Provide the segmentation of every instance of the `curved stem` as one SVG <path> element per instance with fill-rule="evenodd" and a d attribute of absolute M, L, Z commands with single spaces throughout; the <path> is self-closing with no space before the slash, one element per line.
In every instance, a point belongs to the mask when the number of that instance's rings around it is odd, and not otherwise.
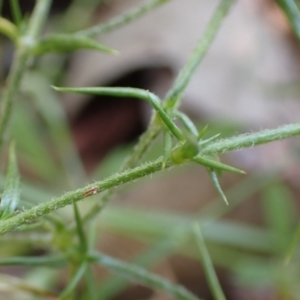
<path fill-rule="evenodd" d="M 244 148 L 250 148 L 262 144 L 295 136 L 300 135 L 300 123 L 291 124 L 282 126 L 275 129 L 264 130 L 254 133 L 249 134 L 239 135 L 225 139 L 220 139 L 207 145 L 200 151 L 200 155 L 210 155 L 216 153 L 223 153 L 233 151 L 240 150 Z"/>

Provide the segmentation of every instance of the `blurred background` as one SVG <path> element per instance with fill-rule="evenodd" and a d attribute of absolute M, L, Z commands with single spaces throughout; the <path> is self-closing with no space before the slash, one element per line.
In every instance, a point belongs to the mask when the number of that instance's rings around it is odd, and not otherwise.
<path fill-rule="evenodd" d="M 213 299 L 199 262 L 190 224 L 199 219 L 208 248 L 227 298 L 234 300 L 300 299 L 299 276 L 299 248 L 297 244 L 297 227 L 299 223 L 299 138 L 294 138 L 224 155 L 222 160 L 246 171 L 248 175 L 223 174 L 220 180 L 230 204 L 226 206 L 219 198 L 204 168 L 197 165 L 179 167 L 122 187 L 108 206 L 97 218 L 97 248 L 109 255 L 139 264 L 183 285 L 202 299 Z M 133 22 L 98 37 L 100 42 L 119 51 L 119 55 L 108 55 L 91 51 L 79 51 L 70 55 L 49 54 L 33 61 L 22 83 L 22 88 L 13 116 L 11 135 L 17 142 L 17 152 L 22 178 L 22 204 L 24 208 L 46 201 L 66 191 L 106 177 L 116 172 L 140 136 L 146 129 L 152 114 L 151 106 L 134 99 L 58 94 L 50 86 L 118 86 L 143 88 L 164 97 L 201 36 L 219 1 L 172 0 Z M 192 118 L 200 131 L 208 123 L 207 137 L 220 133 L 222 137 L 298 122 L 300 109 L 299 94 L 300 63 L 298 41 L 280 7 L 272 0 L 239 0 L 225 20 L 212 46 L 185 93 L 181 109 Z M 54 1 L 45 33 L 74 31 L 107 21 L 148 1 L 133 0 L 90 0 Z M 166 295 L 128 282 L 95 268 L 94 272 L 98 283 L 95 299 L 149 299 L 154 300 L 173 299 Z M 39 228 L 25 240 L 20 239 L 18 248 L 8 242 L 17 236 L 4 235 L 1 245 L 0 255 L 42 255 L 58 248 L 51 231 Z M 11 275 L 41 286 L 58 290 L 66 284 L 66 274 L 60 270 L 48 268 L 8 268 L 0 267 L 3 282 Z M 1 36 L 0 58 L 2 67 L 0 73 L 3 87 L 13 59 L 13 45 Z M 148 161 L 159 156 L 163 151 L 162 140 L 160 136 L 142 160 Z M 97 201 L 98 195 L 79 204 L 81 211 L 86 213 Z M 29 16 L 35 1 L 20 1 L 24 17 Z M 72 209 L 66 208 L 56 214 L 68 222 L 72 221 Z M 23 292 L 9 291 L 11 299 L 33 299 Z M 11 19 L 9 1 L 3 1 L 3 16 Z M 77 299 L 90 299 L 83 294 Z M 41 296 L 34 299 L 49 299 Z"/>

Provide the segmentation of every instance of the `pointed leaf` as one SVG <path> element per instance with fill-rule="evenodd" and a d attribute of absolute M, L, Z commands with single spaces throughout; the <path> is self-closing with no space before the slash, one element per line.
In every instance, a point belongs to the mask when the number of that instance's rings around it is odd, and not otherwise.
<path fill-rule="evenodd" d="M 169 131 L 166 130 L 164 133 L 164 154 L 163 158 L 162 169 L 164 169 L 167 161 L 169 158 L 171 153 L 172 145 L 172 137 Z"/>
<path fill-rule="evenodd" d="M 182 123 L 187 130 L 192 134 L 197 137 L 199 135 L 196 127 L 190 118 L 185 114 L 181 112 L 176 112 L 176 116 Z"/>
<path fill-rule="evenodd" d="M 226 196 L 221 187 L 216 173 L 215 170 L 208 168 L 208 171 L 212 180 L 213 184 L 221 197 L 228 206 L 228 202 Z"/>
<path fill-rule="evenodd" d="M 8 168 L 7 172 L 6 181 L 0 205 L 0 209 L 1 219 L 8 218 L 15 210 L 19 202 L 20 198 L 20 182 L 19 175 L 15 153 L 15 147 L 14 143 L 11 143 L 9 151 Z"/>
<path fill-rule="evenodd" d="M 203 236 L 201 232 L 200 225 L 196 222 L 193 227 L 196 240 L 200 254 L 200 260 L 202 261 L 204 272 L 205 274 L 211 291 L 214 296 L 214 299 L 219 300 L 226 300 L 226 298 L 223 291 L 212 262 L 204 240 Z"/>
<path fill-rule="evenodd" d="M 245 174 L 246 172 L 240 169 L 230 166 L 214 160 L 201 156 L 197 156 L 192 159 L 192 160 L 197 163 L 215 170 L 232 172 L 235 173 L 241 174 Z"/>
<path fill-rule="evenodd" d="M 118 97 L 131 97 L 136 98 L 150 102 L 151 104 L 158 114 L 160 118 L 165 125 L 180 142 L 184 142 L 184 138 L 182 132 L 172 120 L 162 107 L 161 104 L 161 100 L 154 94 L 148 91 L 141 89 L 137 88 L 115 87 L 80 87 L 76 88 L 60 87 L 54 87 L 54 89 L 61 92 L 74 93 L 86 94 L 111 96 Z"/>
<path fill-rule="evenodd" d="M 0 33 L 1 33 L 10 38 L 11 40 L 16 41 L 18 37 L 18 30 L 16 26 L 8 20 L 2 17 L 0 17 Z"/>
<path fill-rule="evenodd" d="M 109 53 L 114 54 L 118 52 L 107 47 L 96 41 L 92 39 L 81 36 L 70 35 L 64 34 L 58 34 L 56 35 L 50 35 L 44 38 L 32 49 L 32 53 L 36 55 L 41 55 L 47 53 L 53 52 L 58 53 L 72 52 L 73 51 L 86 49 Z"/>

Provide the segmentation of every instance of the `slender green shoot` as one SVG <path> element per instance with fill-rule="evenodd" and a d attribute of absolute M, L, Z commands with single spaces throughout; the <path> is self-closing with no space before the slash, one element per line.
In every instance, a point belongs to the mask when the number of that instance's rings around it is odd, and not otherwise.
<path fill-rule="evenodd" d="M 65 266 L 68 262 L 65 256 L 60 254 L 58 255 L 51 255 L 45 256 L 31 257 L 27 256 L 23 257 L 14 257 L 0 258 L 0 265 L 3 266 L 22 266 L 39 267 L 43 266 L 48 267 L 61 267 Z"/>
<path fill-rule="evenodd" d="M 179 111 L 174 115 L 182 122 L 187 131 L 188 130 L 192 135 L 197 137 L 199 134 L 197 129 L 195 125 L 189 117 L 185 114 Z"/>
<path fill-rule="evenodd" d="M 226 300 L 226 298 L 224 294 L 218 279 L 211 260 L 207 249 L 201 232 L 200 227 L 198 223 L 195 223 L 193 227 L 196 240 L 200 254 L 202 263 L 203 263 L 204 271 L 210 287 L 211 291 L 213 294 L 215 300 Z"/>
<path fill-rule="evenodd" d="M 22 17 L 21 8 L 20 10 L 19 0 L 10 0 L 10 5 L 13 18 L 14 23 L 15 23 L 19 30 L 21 27 Z"/>
<path fill-rule="evenodd" d="M 21 84 L 21 80 L 25 71 L 27 63 L 29 59 L 30 55 L 30 48 L 34 45 L 39 34 L 46 20 L 47 15 L 51 4 L 51 0 L 38 0 L 35 6 L 31 17 L 29 21 L 28 30 L 23 38 L 21 43 L 15 54 L 12 66 L 7 81 L 7 86 L 3 94 L 1 102 L 0 113 L 0 147 L 2 146 L 5 138 L 6 138 L 7 128 L 11 117 L 13 105 Z"/>
<path fill-rule="evenodd" d="M 183 142 L 184 138 L 180 130 L 164 110 L 161 105 L 161 100 L 154 94 L 142 89 L 135 88 L 113 87 L 81 87 L 77 88 L 59 87 L 54 87 L 54 89 L 61 92 L 74 93 L 88 94 L 99 95 L 113 96 L 124 97 L 132 97 L 136 98 L 150 102 L 164 123 L 172 133 L 179 141 Z"/>
<path fill-rule="evenodd" d="M 79 282 L 82 278 L 88 266 L 88 264 L 85 260 L 84 262 L 82 262 L 80 266 L 68 284 L 62 292 L 59 297 L 59 299 L 67 299 L 72 292 L 74 292 L 74 291 L 78 285 Z"/>
<path fill-rule="evenodd" d="M 18 29 L 13 23 L 6 19 L 2 17 L 0 17 L 0 32 L 9 38 L 16 44 L 17 44 L 18 40 Z"/>
<path fill-rule="evenodd" d="M 124 277 L 129 280 L 133 280 L 140 283 L 145 286 L 151 288 L 155 290 L 160 290 L 164 291 L 168 293 L 177 299 L 184 300 L 201 300 L 195 296 L 184 288 L 178 285 L 174 284 L 167 280 L 142 268 L 129 263 L 124 262 L 103 254 L 98 252 L 89 255 L 89 257 L 95 262 L 120 276 Z"/>
<path fill-rule="evenodd" d="M 167 162 L 170 156 L 172 148 L 172 137 L 169 131 L 165 130 L 164 133 L 164 153 L 163 158 L 162 169 L 164 169 Z"/>
<path fill-rule="evenodd" d="M 217 8 L 206 29 L 202 37 L 198 43 L 192 55 L 178 76 L 172 87 L 167 94 L 165 98 L 166 100 L 165 106 L 168 108 L 177 108 L 184 92 L 190 81 L 206 54 L 218 32 L 220 28 L 223 21 L 227 15 L 229 11 L 235 0 L 222 0 Z"/>
<path fill-rule="evenodd" d="M 73 203 L 73 206 L 76 223 L 77 232 L 79 240 L 80 250 L 81 253 L 86 253 L 87 249 L 88 251 L 88 246 L 84 230 L 78 207 L 77 203 Z"/>
<path fill-rule="evenodd" d="M 85 30 L 78 31 L 76 34 L 88 37 L 94 37 L 108 32 L 114 30 L 131 22 L 144 15 L 155 8 L 171 0 L 153 0 L 137 8 L 135 8 L 121 15 L 116 17 L 104 24 L 97 25 L 93 27 L 91 27 Z"/>
<path fill-rule="evenodd" d="M 216 173 L 214 169 L 208 168 L 207 169 L 209 174 L 213 183 L 213 184 L 220 196 L 224 201 L 226 205 L 228 205 L 228 201 L 225 194 L 224 193 L 221 187 Z"/>

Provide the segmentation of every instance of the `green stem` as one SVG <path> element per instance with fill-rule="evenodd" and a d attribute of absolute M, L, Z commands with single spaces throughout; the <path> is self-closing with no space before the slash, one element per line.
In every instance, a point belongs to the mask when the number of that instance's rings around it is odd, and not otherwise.
<path fill-rule="evenodd" d="M 172 295 L 177 299 L 186 300 L 199 300 L 199 298 L 195 296 L 191 293 L 181 286 L 175 284 L 155 274 L 153 274 L 142 268 L 113 258 L 109 256 L 99 253 L 95 253 L 90 255 L 91 259 L 96 262 L 100 265 L 117 274 L 130 280 L 139 282 L 145 286 L 149 287 L 155 290 L 162 290 Z"/>
<path fill-rule="evenodd" d="M 222 0 L 217 8 L 206 29 L 203 35 L 199 41 L 192 55 L 178 76 L 174 84 L 165 97 L 166 101 L 166 107 L 171 108 L 176 108 L 179 104 L 180 99 L 181 99 L 184 92 L 191 79 L 195 73 L 199 65 L 205 56 L 207 52 L 218 32 L 221 26 L 222 22 L 226 16 L 235 0 Z"/>
<path fill-rule="evenodd" d="M 42 203 L 7 220 L 0 222 L 0 235 L 12 230 L 21 225 L 34 220 L 42 216 L 95 194 L 110 189 L 146 176 L 161 170 L 162 158 L 161 158 L 153 162 L 147 163 L 135 168 L 114 175 L 105 180 L 96 182 L 85 187 L 65 194 L 46 203 Z M 242 135 L 226 139 L 213 142 L 204 149 L 202 150 L 202 154 L 222 153 L 236 150 L 273 141 L 295 136 L 296 135 L 300 135 L 300 124 L 291 124 L 271 130 L 266 130 L 259 132 L 246 135 Z M 165 164 L 165 168 L 169 168 L 174 165 L 169 161 Z"/>
<path fill-rule="evenodd" d="M 150 144 L 157 136 L 161 130 L 161 126 L 160 126 L 155 122 L 150 125 L 150 126 L 146 132 L 141 136 L 139 141 L 134 148 L 131 155 L 127 158 L 121 167 L 120 172 L 124 170 L 132 168 L 135 166 L 146 151 Z M 108 189 L 101 194 L 101 198 L 86 214 L 82 219 L 83 223 L 91 220 L 98 215 L 99 212 L 103 209 L 110 199 L 117 191 L 114 189 Z"/>
<path fill-rule="evenodd" d="M 19 89 L 22 76 L 24 72 L 28 56 L 25 50 L 20 49 L 15 53 L 12 67 L 8 77 L 6 89 L 4 91 L 1 105 L 0 116 L 0 147 L 2 146 L 4 141 L 9 121 L 11 116 L 13 103 L 15 99 Z"/>
<path fill-rule="evenodd" d="M 153 0 L 148 3 L 137 8 L 132 9 L 120 16 L 116 17 L 104 24 L 97 25 L 89 28 L 85 30 L 78 31 L 76 34 L 81 35 L 88 37 L 94 37 L 108 32 L 116 29 L 124 25 L 129 23 L 134 20 L 142 16 L 158 6 L 167 2 L 171 0 Z"/>
<path fill-rule="evenodd" d="M 165 98 L 170 100 L 177 96 L 178 98 L 171 106 L 175 108 L 179 101 L 179 96 L 180 96 L 205 55 L 209 47 L 217 33 L 222 21 L 234 0 L 223 0 L 213 17 L 203 37 L 199 43 L 190 59 L 178 77 L 173 87 L 169 92 Z M 96 26 L 76 33 L 79 34 L 91 37 L 105 33 L 131 21 L 144 14 L 155 7 L 169 0 L 154 0 L 143 6 L 132 10 L 122 16 L 118 17 L 103 25 Z M 133 151 L 131 156 L 127 160 L 121 168 L 121 170 L 135 166 L 152 142 L 161 131 L 161 126 L 154 122 L 152 122 L 149 127 L 146 133 L 141 137 L 139 142 Z M 84 221 L 94 218 L 103 208 L 105 202 L 106 204 L 114 193 L 114 190 L 107 190 L 101 198 L 101 202 L 96 204 L 86 215 L 83 219 Z"/>
<path fill-rule="evenodd" d="M 207 249 L 200 229 L 200 225 L 196 222 L 194 225 L 194 231 L 199 251 L 201 256 L 205 274 L 207 278 L 210 289 L 212 291 L 215 300 L 226 300 L 226 298 L 224 294 L 213 266 L 209 253 Z"/>
<path fill-rule="evenodd" d="M 22 14 L 20 9 L 19 0 L 10 0 L 10 4 L 11 10 L 13 17 L 14 22 L 19 29 L 20 29 L 22 20 Z"/>
<path fill-rule="evenodd" d="M 291 0 L 276 0 L 276 2 L 281 8 L 284 12 L 295 34 L 299 41 L 300 39 L 300 11 L 299 7 L 296 2 L 297 1 Z"/>
<path fill-rule="evenodd" d="M 75 216 L 77 231 L 78 236 L 79 240 L 80 247 L 81 253 L 86 253 L 88 246 L 84 231 L 83 225 L 80 214 L 78 208 L 77 203 L 73 203 L 73 207 Z"/>
<path fill-rule="evenodd" d="M 45 23 L 52 1 L 53 0 L 37 0 L 37 4 L 36 4 L 32 14 L 32 16 L 29 21 L 27 34 L 27 38 L 33 39 L 32 40 L 33 44 L 38 37 Z"/>
<path fill-rule="evenodd" d="M 201 152 L 200 150 L 200 155 L 210 155 L 216 153 L 223 153 L 233 151 L 240 150 L 244 148 L 250 148 L 254 146 L 271 142 L 295 136 L 300 135 L 300 123 L 291 124 L 282 126 L 275 129 L 264 130 L 254 133 L 242 135 L 239 135 L 225 139 L 220 139 L 205 146 Z"/>
<path fill-rule="evenodd" d="M 83 276 L 88 266 L 88 263 L 85 261 L 81 263 L 81 264 L 70 280 L 68 284 L 62 292 L 59 297 L 59 299 L 68 299 L 69 295 L 75 292 L 76 287 L 77 287 L 79 282 Z M 72 298 L 73 300 L 73 297 Z"/>
<path fill-rule="evenodd" d="M 59 267 L 63 266 L 67 264 L 67 258 L 62 255 L 51 255 L 53 256 L 26 257 L 28 256 L 22 257 L 13 257 L 1 258 L 0 261 L 0 265 L 3 266 L 28 266 L 32 267 L 36 266 L 39 267 L 43 266 L 54 267 Z"/>
<path fill-rule="evenodd" d="M 16 51 L 14 58 L 13 64 L 7 80 L 7 86 L 4 92 L 1 105 L 0 118 L 0 148 L 2 145 L 4 140 L 8 125 L 11 116 L 13 104 L 20 88 L 21 80 L 26 68 L 26 65 L 30 56 L 30 49 L 34 44 L 37 37 L 44 23 L 52 0 L 39 0 L 36 5 L 33 12 L 32 16 L 29 22 L 29 25 L 27 33 L 24 37 L 20 39 L 19 47 Z"/>

